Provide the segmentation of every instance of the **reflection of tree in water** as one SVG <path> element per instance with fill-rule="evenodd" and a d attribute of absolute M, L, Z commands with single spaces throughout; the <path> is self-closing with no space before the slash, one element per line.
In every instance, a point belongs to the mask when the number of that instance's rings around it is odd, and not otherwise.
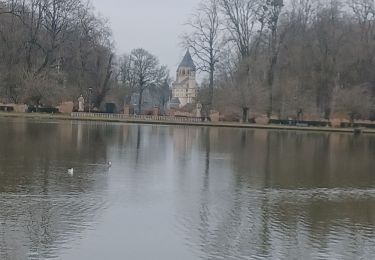
<path fill-rule="evenodd" d="M 105 206 L 103 195 L 107 185 L 105 176 L 107 156 L 107 146 L 117 141 L 113 139 L 115 128 L 109 127 L 103 124 L 77 123 L 66 122 L 60 123 L 46 122 L 42 123 L 20 120 L 7 120 L 0 130 L 0 139 L 2 144 L 0 151 L 0 210 L 0 259 L 25 259 L 27 253 L 31 259 L 52 258 L 59 248 L 66 242 L 78 235 L 95 217 Z M 75 176 L 71 177 L 66 174 L 69 167 L 75 167 Z"/>
<path fill-rule="evenodd" d="M 168 128 L 158 126 L 144 125 L 122 125 L 119 129 L 124 133 L 120 136 L 123 136 L 113 145 L 117 147 L 116 153 L 117 159 L 123 162 L 126 166 L 136 170 L 140 167 L 164 167 L 159 163 L 165 159 L 166 153 L 170 147 L 166 147 L 166 143 L 168 138 Z"/>
<path fill-rule="evenodd" d="M 197 137 L 204 128 L 198 129 L 200 128 L 181 126 L 175 126 L 170 128 L 170 137 L 173 141 L 173 145 L 175 160 L 180 163 L 181 170 L 185 170 L 188 163 L 192 158 L 192 148 L 196 141 Z"/>
<path fill-rule="evenodd" d="M 196 174 L 197 179 L 201 175 L 201 192 L 197 195 L 183 194 L 178 207 L 179 215 L 183 220 L 181 224 L 188 235 L 188 240 L 194 242 L 208 259 L 222 258 L 227 259 L 250 259 L 255 257 L 294 258 L 317 256 L 321 253 L 330 256 L 341 255 L 348 258 L 355 257 L 355 253 L 365 256 L 375 253 L 374 248 L 368 246 L 375 242 L 375 211 L 371 210 L 375 205 L 375 191 L 371 189 L 375 184 L 375 177 L 371 173 L 375 163 L 372 159 L 375 153 L 374 137 L 361 137 L 357 139 L 349 135 L 323 134 L 284 132 L 251 131 L 220 129 L 218 136 L 214 138 L 206 136 L 207 132 L 201 134 L 199 146 L 191 149 L 198 149 L 201 154 L 201 172 Z M 212 159 L 218 155 L 231 154 L 226 162 L 231 164 L 232 169 L 225 172 L 223 165 Z M 218 191 L 219 183 L 225 181 L 228 185 Z M 370 189 L 370 194 L 365 192 L 359 195 L 365 187 Z M 336 187 L 342 195 L 334 197 Z M 353 251 L 347 252 L 345 246 Z M 360 190 L 350 191 L 356 187 Z"/>

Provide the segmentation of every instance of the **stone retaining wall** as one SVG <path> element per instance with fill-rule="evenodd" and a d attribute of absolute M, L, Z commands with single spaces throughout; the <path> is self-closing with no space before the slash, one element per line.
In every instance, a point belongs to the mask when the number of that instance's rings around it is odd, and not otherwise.
<path fill-rule="evenodd" d="M 6 104 L 0 103 L 0 107 L 5 107 L 10 108 L 13 110 L 9 110 L 9 111 L 17 113 L 26 113 L 28 108 L 28 106 L 23 104 L 24 105 L 18 104 Z"/>

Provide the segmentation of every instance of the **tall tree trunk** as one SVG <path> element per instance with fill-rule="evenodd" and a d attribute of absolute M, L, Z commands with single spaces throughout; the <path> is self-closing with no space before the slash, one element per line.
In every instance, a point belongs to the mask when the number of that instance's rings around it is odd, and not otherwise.
<path fill-rule="evenodd" d="M 206 115 L 209 121 L 210 119 L 210 112 L 212 109 L 213 101 L 214 83 L 214 66 L 211 66 L 210 72 L 209 85 L 208 101 L 206 107 L 207 105 L 206 110 L 207 110 L 206 112 L 207 114 Z"/>
<path fill-rule="evenodd" d="M 274 103 L 273 88 L 275 76 L 275 69 L 278 59 L 278 50 L 277 52 L 274 46 L 272 49 L 272 56 L 270 60 L 270 65 L 268 73 L 268 79 L 267 81 L 269 89 L 269 105 L 268 116 L 271 117 L 273 112 L 274 107 Z"/>
<path fill-rule="evenodd" d="M 142 111 L 142 107 L 143 93 L 143 89 L 141 89 L 139 94 L 138 107 L 138 114 L 141 115 Z"/>

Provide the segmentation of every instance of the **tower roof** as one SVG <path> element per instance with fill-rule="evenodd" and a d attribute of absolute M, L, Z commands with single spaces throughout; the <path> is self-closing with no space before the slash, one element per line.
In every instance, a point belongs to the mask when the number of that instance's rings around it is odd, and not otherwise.
<path fill-rule="evenodd" d="M 178 68 L 179 69 L 183 67 L 186 68 L 190 68 L 196 70 L 196 67 L 192 58 L 189 50 L 188 49 L 183 59 Z"/>

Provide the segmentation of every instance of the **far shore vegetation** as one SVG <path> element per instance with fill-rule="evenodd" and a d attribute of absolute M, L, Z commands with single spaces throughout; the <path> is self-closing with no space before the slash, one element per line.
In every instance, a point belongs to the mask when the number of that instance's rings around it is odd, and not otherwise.
<path fill-rule="evenodd" d="M 375 1 L 369 0 L 202 0 L 190 17 L 186 17 L 185 32 L 175 37 L 181 37 L 181 46 L 190 50 L 202 78 L 196 102 L 202 104 L 203 117 L 210 117 L 210 111 L 219 111 L 221 120 L 248 122 L 261 119 L 265 124 L 270 119 L 313 121 L 343 119 L 353 122 L 357 120 L 375 120 Z M 146 93 L 164 109 L 171 96 L 170 86 L 172 81 L 170 74 L 177 68 L 168 68 L 159 62 L 160 58 L 141 48 L 130 50 L 128 54 L 115 53 L 114 42 L 107 20 L 97 16 L 90 2 L 82 0 L 2 0 L 0 4 L 0 103 L 26 104 L 30 106 L 55 107 L 67 101 L 76 101 L 83 94 L 87 105 L 98 111 L 102 110 L 106 103 L 114 103 L 121 111 L 129 97 L 136 97 L 137 110 L 142 112 L 142 106 Z"/>

